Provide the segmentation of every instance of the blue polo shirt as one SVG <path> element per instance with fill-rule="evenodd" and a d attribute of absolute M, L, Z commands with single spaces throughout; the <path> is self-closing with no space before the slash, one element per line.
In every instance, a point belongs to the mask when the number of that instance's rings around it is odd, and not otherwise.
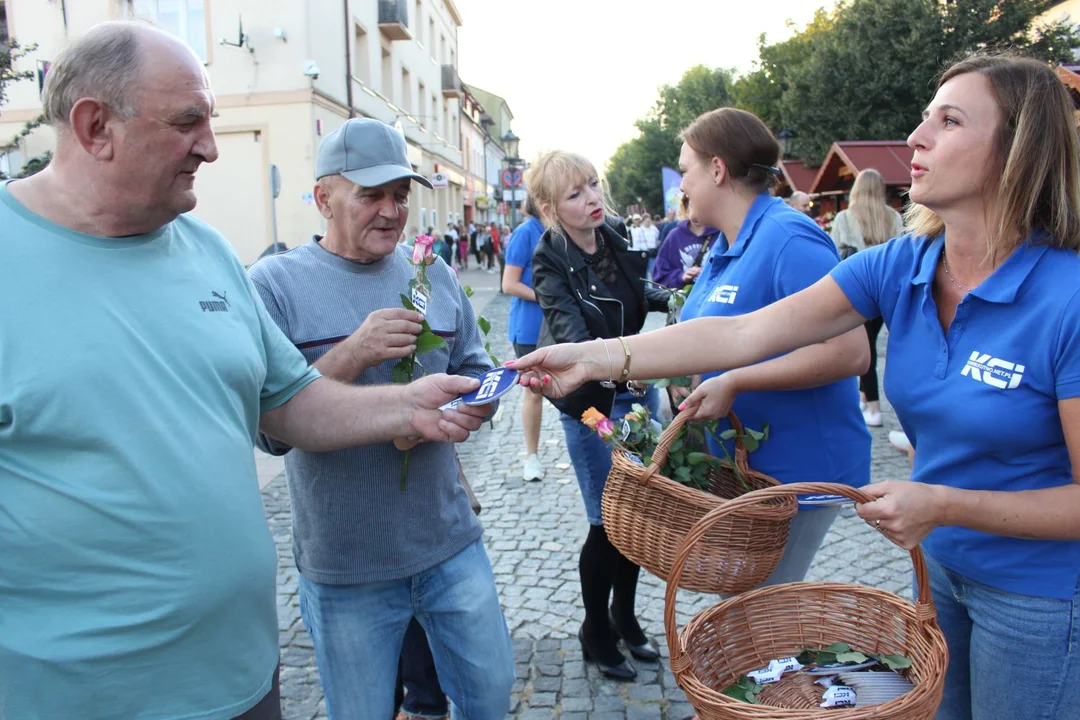
<path fill-rule="evenodd" d="M 780 200 L 764 193 L 756 198 L 734 242 L 720 234 L 683 309 L 682 320 L 708 316 L 734 316 L 750 313 L 808 287 L 827 275 L 839 261 L 834 242 L 809 218 Z M 760 430 L 768 422 L 771 436 L 750 457 L 750 466 L 785 483 L 822 481 L 861 486 L 869 482 L 871 438 L 860 411 L 857 378 L 849 378 L 816 388 L 791 391 L 746 392 L 737 396 L 732 408 L 746 427 Z M 713 455 L 723 456 L 716 439 L 709 441 Z M 720 431 L 728 427 L 727 420 L 721 420 Z"/>
<path fill-rule="evenodd" d="M 544 231 L 544 227 L 537 218 L 531 217 L 514 231 L 510 239 L 505 261 L 509 265 L 522 268 L 521 282 L 532 288 L 532 258 L 538 242 Z M 517 297 L 512 297 L 509 319 L 509 340 L 513 343 L 534 346 L 537 342 L 540 328 L 543 318 L 542 311 L 538 303 L 528 301 Z"/>
<path fill-rule="evenodd" d="M 974 490 L 1015 491 L 1055 487 L 1074 482 L 1057 405 L 1058 401 L 1080 395 L 1080 257 L 1074 252 L 1026 243 L 960 303 L 947 334 L 942 330 L 931 288 L 941 258 L 943 239 L 906 236 L 856 254 L 831 273 L 857 311 L 867 318 L 882 316 L 889 332 L 884 388 L 906 433 L 917 449 L 912 480 Z M 939 527 L 922 543 L 925 550 L 944 566 L 986 585 L 1026 595 L 1070 599 L 1075 595 L 1080 568 L 1080 542 L 1008 538 L 959 527 Z"/>

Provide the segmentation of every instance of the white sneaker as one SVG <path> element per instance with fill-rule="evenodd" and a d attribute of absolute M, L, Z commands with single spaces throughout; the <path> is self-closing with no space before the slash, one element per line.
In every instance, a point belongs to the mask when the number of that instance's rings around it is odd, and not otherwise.
<path fill-rule="evenodd" d="M 524 463 L 523 475 L 523 479 L 530 482 L 537 481 L 544 477 L 544 469 L 537 455 L 533 454 L 527 457 Z"/>
<path fill-rule="evenodd" d="M 864 410 L 862 412 L 866 425 L 872 427 L 881 427 L 883 424 L 880 412 L 872 412 L 868 410 Z"/>
<path fill-rule="evenodd" d="M 912 446 L 904 431 L 890 431 L 888 436 L 889 442 L 894 448 L 901 452 L 906 453 L 910 452 Z"/>

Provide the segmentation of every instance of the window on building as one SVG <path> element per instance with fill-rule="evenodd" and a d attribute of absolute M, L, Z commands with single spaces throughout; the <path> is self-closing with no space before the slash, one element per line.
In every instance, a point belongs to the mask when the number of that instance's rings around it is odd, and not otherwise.
<path fill-rule="evenodd" d="M 5 43 L 9 42 L 9 39 L 6 6 L 6 2 L 0 1 L 0 42 Z"/>
<path fill-rule="evenodd" d="M 393 89 L 392 85 L 393 81 L 393 68 L 392 55 L 389 49 L 383 45 L 381 59 L 381 92 L 387 99 L 394 100 Z"/>
<path fill-rule="evenodd" d="M 448 48 L 445 35 L 440 35 L 440 48 L 442 53 L 439 57 L 440 63 L 445 64 L 446 62 L 447 48 Z"/>
<path fill-rule="evenodd" d="M 428 97 L 426 91 L 426 87 L 423 81 L 418 81 L 418 119 L 421 125 L 431 127 L 435 124 L 431 116 L 433 113 L 429 112 L 428 105 Z"/>
<path fill-rule="evenodd" d="M 422 4 L 421 0 L 415 0 L 414 13 L 409 26 L 412 28 L 415 37 L 418 42 L 420 39 L 420 34 L 422 30 Z"/>
<path fill-rule="evenodd" d="M 0 172 L 2 176 L 8 178 L 16 176 L 22 168 L 23 164 L 22 153 L 16 149 L 0 154 Z"/>
<path fill-rule="evenodd" d="M 205 63 L 207 58 L 205 9 L 203 0 L 127 0 L 127 12 L 129 17 L 148 20 L 164 30 L 184 40 Z"/>
<path fill-rule="evenodd" d="M 354 65 L 353 72 L 355 77 L 360 80 L 363 84 L 370 86 L 371 82 L 370 51 L 368 34 L 358 23 L 355 27 Z"/>
<path fill-rule="evenodd" d="M 432 128 L 436 133 L 440 134 L 447 129 L 444 119 L 440 117 L 438 99 L 437 94 L 433 93 L 431 95 L 431 102 Z M 438 122 L 443 119 L 443 122 Z"/>
<path fill-rule="evenodd" d="M 405 112 L 409 113 L 413 113 L 411 77 L 410 73 L 406 68 L 402 67 L 401 74 L 401 88 L 400 105 Z"/>
<path fill-rule="evenodd" d="M 427 37 L 429 49 L 431 50 L 432 57 L 436 56 L 434 48 L 436 39 L 435 34 L 435 20 L 433 15 L 429 14 L 429 18 L 428 33 Z"/>
<path fill-rule="evenodd" d="M 444 99 L 443 104 L 443 108 L 444 126 L 448 128 L 450 127 L 450 118 L 451 118 L 449 106 L 449 101 L 446 99 Z M 446 140 L 452 144 L 453 144 L 456 138 L 447 137 Z"/>

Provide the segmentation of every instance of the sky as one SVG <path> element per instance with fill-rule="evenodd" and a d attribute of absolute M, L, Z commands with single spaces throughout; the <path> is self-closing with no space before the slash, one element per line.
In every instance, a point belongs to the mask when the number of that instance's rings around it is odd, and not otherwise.
<path fill-rule="evenodd" d="M 563 149 L 581 153 L 602 168 L 618 146 L 637 135 L 634 121 L 647 114 L 657 99 L 659 85 L 676 83 L 687 69 L 699 64 L 745 72 L 753 69 L 759 35 L 764 32 L 769 43 L 792 36 L 789 20 L 802 29 L 820 6 L 832 7 L 833 0 L 454 0 L 464 20 L 458 36 L 459 70 L 462 80 L 506 98 L 515 117 L 512 128 L 521 139 L 521 156 L 530 162 L 543 150 Z"/>

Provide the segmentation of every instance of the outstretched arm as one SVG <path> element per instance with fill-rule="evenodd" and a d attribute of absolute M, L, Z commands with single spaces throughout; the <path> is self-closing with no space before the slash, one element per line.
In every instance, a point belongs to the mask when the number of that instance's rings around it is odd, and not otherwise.
<path fill-rule="evenodd" d="M 639 379 L 708 373 L 746 366 L 792 350 L 825 341 L 853 330 L 867 321 L 852 305 L 835 280 L 827 276 L 808 288 L 752 313 L 740 316 L 700 318 L 627 338 L 631 356 L 629 375 L 621 376 L 626 356 L 620 339 L 611 339 L 542 348 L 511 364 L 524 374 L 521 382 L 556 397 L 565 395 L 587 381 Z"/>
<path fill-rule="evenodd" d="M 293 447 L 314 452 L 322 452 L 389 441 L 401 437 L 417 437 L 436 442 L 462 442 L 483 423 L 483 418 L 471 414 L 476 409 L 463 407 L 459 410 L 439 410 L 440 406 L 476 388 L 479 384 L 477 379 L 437 374 L 428 376 L 409 384 L 363 387 L 341 383 L 327 378 L 320 378 L 310 383 L 285 403 L 260 415 L 260 431 Z"/>

